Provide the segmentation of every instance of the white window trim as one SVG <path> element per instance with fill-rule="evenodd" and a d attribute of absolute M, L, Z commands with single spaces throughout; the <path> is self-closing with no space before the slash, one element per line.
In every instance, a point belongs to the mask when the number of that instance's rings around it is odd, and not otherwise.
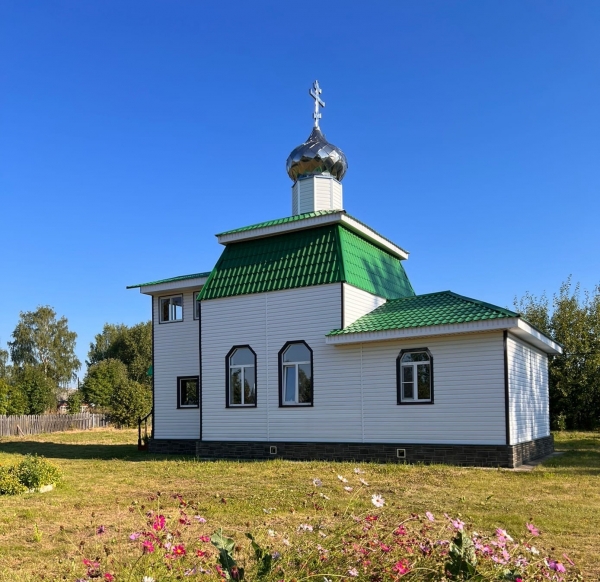
<path fill-rule="evenodd" d="M 177 378 L 177 388 L 178 408 L 180 409 L 199 408 L 199 404 L 182 404 L 182 381 L 191 380 L 196 381 L 198 400 L 199 400 L 199 376 L 183 376 Z"/>
<path fill-rule="evenodd" d="M 243 365 L 235 365 L 230 362 L 229 369 L 229 407 L 256 407 L 256 366 L 247 364 Z M 244 388 L 245 374 L 245 368 L 250 368 L 254 369 L 254 389 L 255 403 L 245 403 L 245 392 Z M 241 380 L 241 389 L 242 403 L 234 403 L 232 400 L 233 393 L 233 389 L 231 379 L 231 373 L 232 369 L 242 369 Z M 231 355 L 229 359 L 231 361 Z"/>
<path fill-rule="evenodd" d="M 283 370 L 282 369 L 283 377 L 283 388 L 282 386 L 283 393 L 282 404 L 285 406 L 311 406 L 311 402 L 299 402 L 299 365 L 310 365 L 311 361 L 303 361 L 299 362 L 282 362 Z M 287 392 L 287 375 L 285 372 L 286 368 L 295 368 L 295 401 L 284 400 Z M 311 381 L 312 383 L 312 376 Z"/>
<path fill-rule="evenodd" d="M 158 297 L 159 324 L 167 323 L 171 323 L 180 322 L 184 320 L 184 305 L 183 294 L 175 294 L 173 295 Z M 162 305 L 164 300 L 169 300 L 169 313 L 170 317 L 174 312 L 174 306 L 170 302 L 174 298 L 181 298 L 181 319 L 171 319 L 163 320 L 163 314 Z"/>
<path fill-rule="evenodd" d="M 431 362 L 431 358 L 429 360 L 413 362 L 400 362 L 400 396 L 401 402 L 412 403 L 427 403 L 431 402 L 432 398 Z M 425 364 L 429 366 L 429 388 L 430 396 L 426 399 L 418 399 L 417 372 L 417 366 Z M 404 398 L 404 385 L 409 383 L 413 384 L 413 394 L 417 396 L 414 398 Z M 403 370 L 408 367 L 413 368 L 413 382 L 405 382 Z M 406 352 L 409 353 L 427 353 L 425 352 Z"/>

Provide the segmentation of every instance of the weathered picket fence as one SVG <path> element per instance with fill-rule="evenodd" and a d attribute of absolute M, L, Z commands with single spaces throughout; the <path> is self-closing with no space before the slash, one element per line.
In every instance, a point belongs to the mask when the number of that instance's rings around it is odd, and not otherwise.
<path fill-rule="evenodd" d="M 105 427 L 109 424 L 104 414 L 79 413 L 77 414 L 55 414 L 33 415 L 9 415 L 11 416 L 0 415 L 0 436 L 16 436 L 29 435 L 70 430 L 84 430 L 101 427 Z"/>

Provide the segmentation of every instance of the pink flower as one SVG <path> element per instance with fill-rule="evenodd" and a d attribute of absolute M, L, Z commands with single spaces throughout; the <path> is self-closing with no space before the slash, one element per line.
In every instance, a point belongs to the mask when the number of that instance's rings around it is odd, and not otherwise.
<path fill-rule="evenodd" d="M 200 516 L 195 516 L 195 519 L 200 523 L 206 523 L 207 520 L 204 517 Z"/>
<path fill-rule="evenodd" d="M 106 529 L 104 525 L 100 525 L 97 529 L 96 533 L 99 535 L 105 533 Z"/>
<path fill-rule="evenodd" d="M 107 582 L 113 582 L 115 579 L 115 577 L 111 574 L 107 572 L 107 573 L 104 574 L 104 577 Z"/>
<path fill-rule="evenodd" d="M 390 552 L 391 549 L 390 546 L 388 546 L 382 543 L 380 543 L 380 547 L 383 552 L 385 553 Z"/>
<path fill-rule="evenodd" d="M 151 541 L 147 540 L 142 542 L 143 553 L 153 553 L 155 550 L 154 544 Z"/>
<path fill-rule="evenodd" d="M 465 524 L 459 519 L 451 520 L 452 525 L 455 529 L 462 532 Z"/>
<path fill-rule="evenodd" d="M 204 536 L 200 536 L 199 539 L 202 542 L 208 542 L 210 541 L 210 537 L 206 535 L 202 535 Z"/>
<path fill-rule="evenodd" d="M 137 540 L 142 534 L 139 532 L 135 532 L 131 534 L 130 533 L 129 539 L 133 541 Z"/>
<path fill-rule="evenodd" d="M 402 525 L 401 525 L 393 531 L 393 535 L 398 536 L 405 536 L 407 533 L 405 527 Z"/>
<path fill-rule="evenodd" d="M 547 563 L 548 567 L 553 570 L 557 572 L 562 573 L 566 572 L 566 570 L 563 564 L 559 562 L 551 560 L 548 560 Z"/>
<path fill-rule="evenodd" d="M 378 520 L 378 516 L 376 515 L 368 515 L 365 517 L 365 521 L 369 522 L 373 522 Z"/>
<path fill-rule="evenodd" d="M 499 542 L 504 542 L 507 540 L 511 542 L 513 542 L 514 541 L 512 537 L 504 530 L 499 528 L 496 529 L 496 534 L 499 539 Z"/>
<path fill-rule="evenodd" d="M 570 558 L 567 554 L 563 553 L 563 556 L 573 567 L 575 564 Z"/>
<path fill-rule="evenodd" d="M 540 535 L 538 528 L 537 528 L 532 524 L 527 523 L 526 526 L 531 535 L 536 537 Z"/>
<path fill-rule="evenodd" d="M 184 545 L 182 544 L 178 544 L 180 545 L 173 546 L 171 550 L 174 556 L 177 557 L 181 557 L 186 555 L 186 551 Z"/>
<path fill-rule="evenodd" d="M 426 514 L 425 514 L 428 520 L 433 522 L 435 519 L 432 513 L 428 511 L 427 510 Z"/>
<path fill-rule="evenodd" d="M 156 516 L 152 525 L 152 526 L 155 531 L 159 531 L 164 529 L 166 524 L 166 520 L 164 516 L 163 515 L 159 515 L 157 516 Z"/>
<path fill-rule="evenodd" d="M 410 567 L 408 561 L 404 559 L 397 562 L 392 569 L 393 571 L 401 576 L 406 574 L 410 571 Z"/>
<path fill-rule="evenodd" d="M 354 577 L 358 577 L 358 572 L 356 568 L 352 568 L 348 570 L 348 572 L 349 576 Z"/>

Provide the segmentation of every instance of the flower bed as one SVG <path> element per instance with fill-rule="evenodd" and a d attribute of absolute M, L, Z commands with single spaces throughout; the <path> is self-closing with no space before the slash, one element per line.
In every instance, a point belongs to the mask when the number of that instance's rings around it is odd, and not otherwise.
<path fill-rule="evenodd" d="M 543 548 L 543 535 L 533 523 L 524 524 L 522 532 L 508 532 L 501 528 L 491 532 L 476 531 L 458 516 L 438 515 L 431 513 L 406 515 L 389 503 L 393 500 L 369 491 L 369 485 L 358 468 L 353 475 L 338 475 L 339 483 L 328 487 L 341 488 L 349 497 L 346 511 L 328 514 L 324 511 L 329 501 L 327 486 L 317 477 L 308 485 L 312 490 L 306 494 L 315 513 L 309 516 L 288 509 L 296 520 L 278 519 L 276 508 L 264 508 L 265 518 L 264 527 L 251 533 L 242 528 L 237 531 L 225 533 L 205 515 L 201 504 L 186 501 L 180 494 L 151 496 L 148 500 L 131 502 L 129 510 L 139 515 L 139 530 L 125 534 L 97 524 L 92 541 L 79 543 L 86 553 L 77 582 L 87 582 L 93 580 L 149 582 L 190 579 L 290 581 L 309 579 L 325 582 L 342 580 L 395 581 L 431 581 L 470 580 L 479 582 L 501 580 L 516 582 L 539 581 L 567 582 L 582 579 L 569 557 L 553 549 L 551 554 Z M 305 494 L 300 494 L 297 507 L 306 506 Z M 366 507 L 366 501 L 371 510 L 359 512 L 358 507 Z"/>

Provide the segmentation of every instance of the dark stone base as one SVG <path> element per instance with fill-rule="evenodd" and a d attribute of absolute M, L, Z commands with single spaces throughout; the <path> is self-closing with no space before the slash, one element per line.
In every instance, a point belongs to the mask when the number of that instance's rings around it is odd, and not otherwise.
<path fill-rule="evenodd" d="M 515 445 L 465 445 L 378 443 L 314 443 L 230 441 L 162 440 L 151 440 L 149 444 L 149 452 L 182 455 L 193 455 L 201 459 L 234 459 L 257 460 L 278 458 L 292 460 L 355 461 L 365 462 L 394 463 L 402 462 L 431 464 L 435 463 L 465 466 L 496 467 L 513 468 L 529 461 L 548 455 L 554 450 L 553 436 Z M 404 457 L 398 457 L 398 449 L 404 450 Z M 276 452 L 270 452 L 274 447 Z"/>

